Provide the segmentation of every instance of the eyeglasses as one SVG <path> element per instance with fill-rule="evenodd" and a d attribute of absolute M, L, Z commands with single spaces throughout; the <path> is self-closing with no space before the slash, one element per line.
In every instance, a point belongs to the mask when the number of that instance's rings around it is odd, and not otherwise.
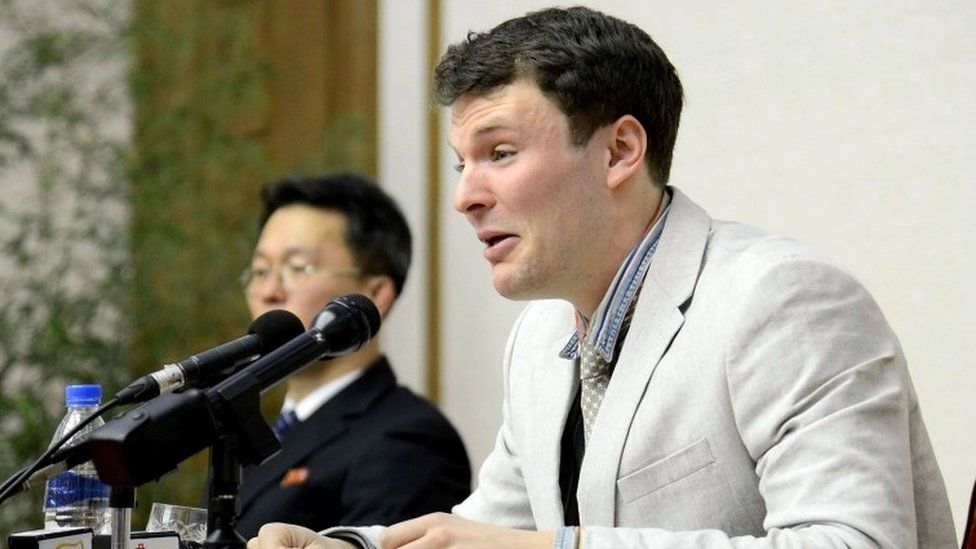
<path fill-rule="evenodd" d="M 324 274 L 334 276 L 357 277 L 361 276 L 361 271 L 356 268 L 337 268 L 321 267 L 314 264 L 294 262 L 281 264 L 276 267 L 246 267 L 238 279 L 246 291 L 251 292 L 263 286 L 271 277 L 275 277 L 286 291 L 292 291 L 300 288 L 307 283 L 317 274 Z"/>

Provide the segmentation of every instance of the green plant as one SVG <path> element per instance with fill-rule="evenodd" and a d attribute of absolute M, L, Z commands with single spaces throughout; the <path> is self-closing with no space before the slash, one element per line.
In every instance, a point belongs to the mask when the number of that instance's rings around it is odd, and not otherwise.
<path fill-rule="evenodd" d="M 43 451 L 63 410 L 63 386 L 79 382 L 99 382 L 110 395 L 131 375 L 132 365 L 127 363 L 128 333 L 126 329 L 130 281 L 127 204 L 127 97 L 126 4 L 118 0 L 72 0 L 56 4 L 6 0 L 0 2 L 0 166 L 0 475 L 5 477 Z M 5 502 L 0 513 L 0 537 L 5 540 L 7 532 L 40 527 L 41 487 Z"/>
<path fill-rule="evenodd" d="M 248 261 L 256 224 L 257 189 L 270 171 L 260 137 L 269 109 L 265 92 L 266 63 L 256 31 L 261 20 L 261 2 L 134 2 L 132 39 L 136 59 L 131 77 L 132 98 L 135 106 L 133 140 L 137 153 L 133 160 L 131 193 L 133 288 L 133 358 L 147 370 L 240 335 L 249 320 L 237 276 Z M 134 524 L 141 525 L 150 501 L 191 505 L 201 505 L 205 493 L 206 455 L 200 454 L 179 465 L 178 473 L 138 488 L 138 500 L 147 503 L 136 510 Z"/>
<path fill-rule="evenodd" d="M 314 46 L 302 51 L 309 56 L 298 60 L 289 50 L 275 58 L 270 20 L 285 10 L 287 17 L 305 17 L 304 12 L 267 1 L 119 0 L 0 0 L 0 476 L 6 476 L 43 451 L 63 410 L 63 385 L 97 380 L 108 393 L 165 363 L 239 335 L 249 319 L 236 277 L 247 263 L 256 233 L 257 191 L 263 182 L 286 173 L 370 168 L 370 117 L 336 108 L 321 127 L 283 143 L 276 159 L 270 150 L 279 126 L 296 122 L 279 120 L 270 94 L 276 89 L 275 69 L 302 61 L 311 68 L 322 63 Z M 203 497 L 205 461 L 200 454 L 180 466 L 180 473 L 140 487 L 132 526 L 142 528 L 150 501 L 199 505 Z M 0 507 L 0 544 L 7 532 L 40 526 L 41 489 L 9 500 Z M 324 12 L 343 22 L 340 12 L 370 13 L 367 3 L 337 3 Z M 324 33 L 310 37 L 312 43 L 345 35 Z M 338 89 L 346 79 L 343 71 L 328 82 Z M 348 53 L 330 64 L 344 70 Z M 308 109 L 313 112 L 327 100 L 319 96 Z"/>

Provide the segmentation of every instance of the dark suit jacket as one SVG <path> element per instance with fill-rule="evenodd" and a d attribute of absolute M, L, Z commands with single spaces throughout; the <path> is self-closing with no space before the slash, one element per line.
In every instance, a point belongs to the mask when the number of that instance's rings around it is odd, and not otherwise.
<path fill-rule="evenodd" d="M 430 403 L 398 385 L 386 358 L 381 358 L 360 377 L 286 434 L 282 441 L 282 450 L 260 466 L 245 468 L 240 491 L 241 514 L 237 529 L 245 537 L 255 536 L 261 525 L 270 522 L 288 522 L 318 531 L 336 525 L 386 525 L 434 511 L 448 511 L 470 493 L 471 474 L 468 458 L 459 436 L 444 416 Z"/>

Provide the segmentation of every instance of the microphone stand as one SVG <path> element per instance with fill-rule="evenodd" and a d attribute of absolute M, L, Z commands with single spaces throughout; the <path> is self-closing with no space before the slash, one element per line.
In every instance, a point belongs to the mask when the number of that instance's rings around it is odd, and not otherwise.
<path fill-rule="evenodd" d="M 211 531 L 206 542 L 210 548 L 244 548 L 243 538 L 235 532 L 237 499 L 242 464 L 259 464 L 282 448 L 280 443 L 260 414 L 260 394 L 290 374 L 316 360 L 336 357 L 360 350 L 379 328 L 380 316 L 374 304 L 366 296 L 351 294 L 333 300 L 318 314 L 308 332 L 299 336 L 204 391 L 190 389 L 180 393 L 167 393 L 125 413 L 88 434 L 84 445 L 102 481 L 112 487 L 133 487 L 155 480 L 195 453 L 209 446 L 215 446 L 211 455 L 212 479 L 209 504 L 214 518 L 207 522 Z"/>
<path fill-rule="evenodd" d="M 204 545 L 209 549 L 245 549 L 246 541 L 236 530 L 238 498 L 242 464 L 258 464 L 280 449 L 280 443 L 260 414 L 260 385 L 255 382 L 232 386 L 207 394 L 195 389 L 163 395 L 127 412 L 89 434 L 86 446 L 103 482 L 115 488 L 140 485 L 157 479 L 195 452 L 212 445 L 210 458 L 211 478 L 208 507 L 208 535 Z"/>
<path fill-rule="evenodd" d="M 244 549 L 247 541 L 236 531 L 238 496 L 241 477 L 241 463 L 238 446 L 240 442 L 235 434 L 220 436 L 212 447 L 210 455 L 211 480 L 208 505 L 208 535 L 203 547 L 207 549 Z"/>
<path fill-rule="evenodd" d="M 111 549 L 128 549 L 131 535 L 131 516 L 132 510 L 135 506 L 135 488 L 131 486 L 112 486 L 110 490 L 109 505 L 111 512 Z"/>

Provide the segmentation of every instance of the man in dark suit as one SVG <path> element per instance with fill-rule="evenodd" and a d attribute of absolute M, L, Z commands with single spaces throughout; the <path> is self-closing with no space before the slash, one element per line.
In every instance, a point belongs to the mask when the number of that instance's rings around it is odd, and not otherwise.
<path fill-rule="evenodd" d="M 285 403 L 274 426 L 283 450 L 262 465 L 245 469 L 242 482 L 239 532 L 250 537 L 266 522 L 289 522 L 317 530 L 340 524 L 387 524 L 435 511 L 447 511 L 470 493 L 470 466 L 461 439 L 446 418 L 429 403 L 399 385 L 375 338 L 362 351 L 332 360 L 310 364 L 288 379 Z M 411 235 L 403 217 L 393 200 L 371 181 L 347 174 L 320 178 L 287 179 L 268 184 L 261 193 L 264 206 L 261 232 L 248 269 L 241 275 L 249 308 L 255 318 L 271 309 L 286 309 L 296 314 L 307 327 L 322 307 L 334 298 L 347 293 L 361 293 L 371 298 L 385 318 L 402 289 L 411 259 Z"/>

